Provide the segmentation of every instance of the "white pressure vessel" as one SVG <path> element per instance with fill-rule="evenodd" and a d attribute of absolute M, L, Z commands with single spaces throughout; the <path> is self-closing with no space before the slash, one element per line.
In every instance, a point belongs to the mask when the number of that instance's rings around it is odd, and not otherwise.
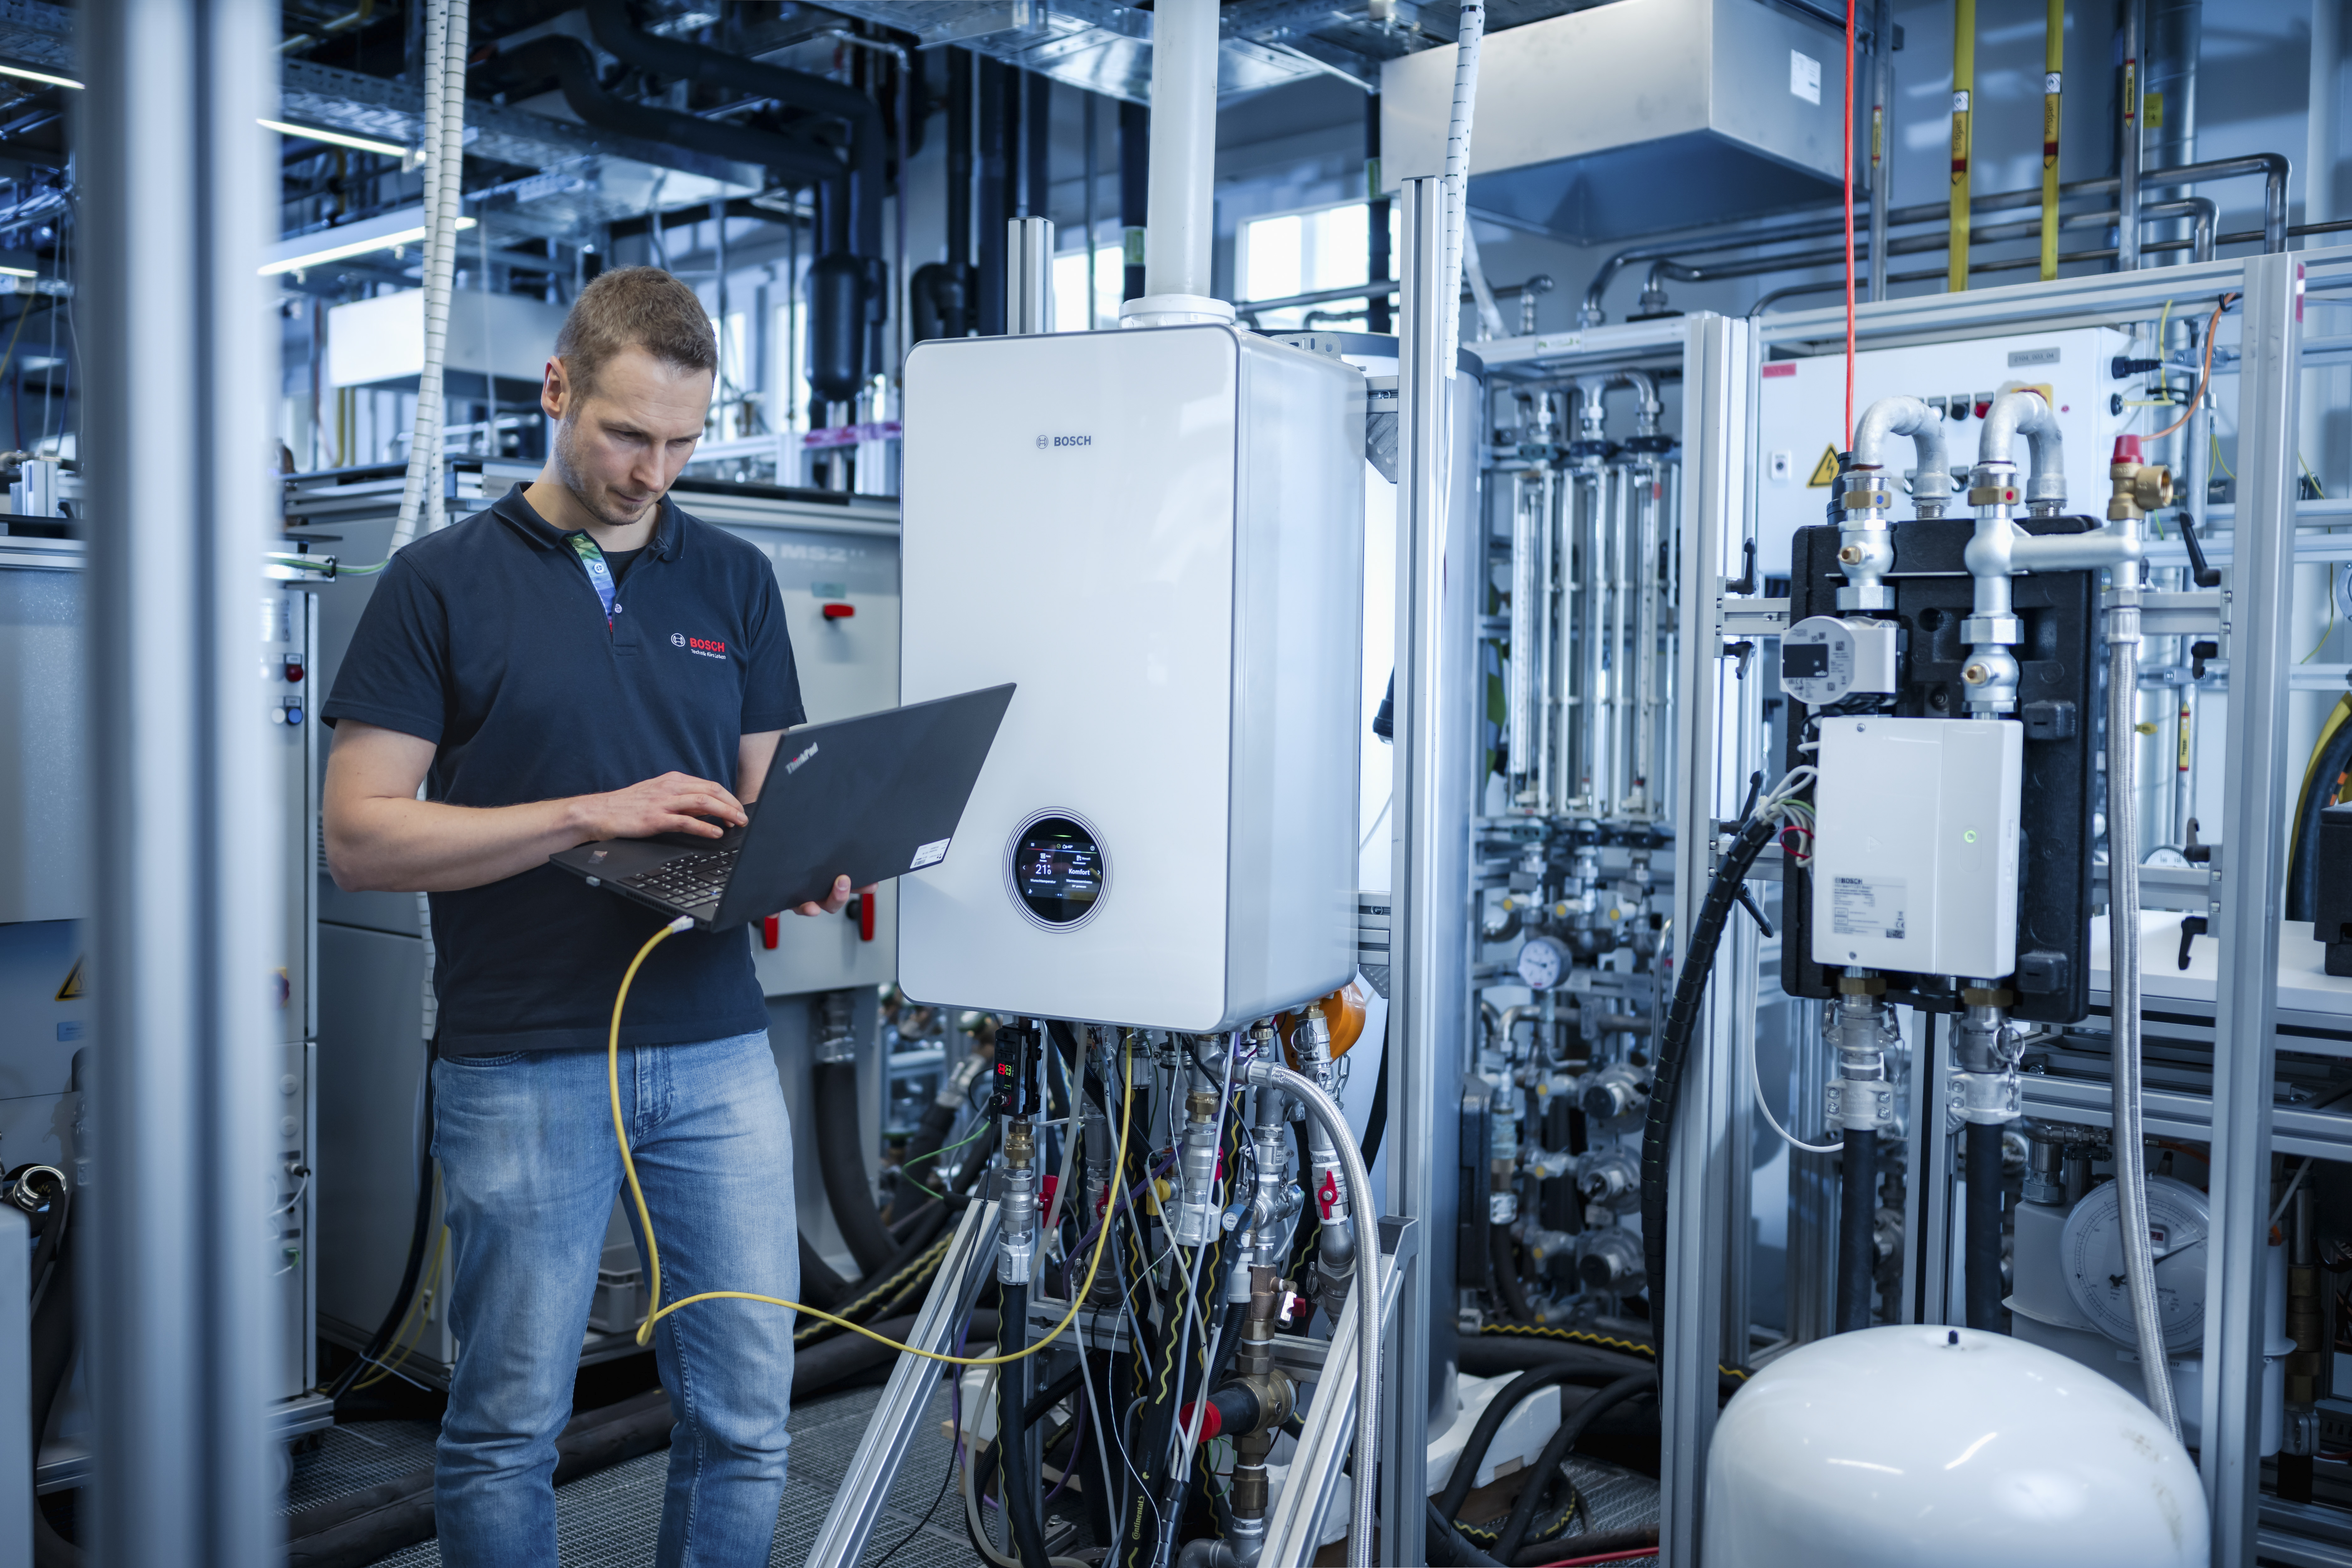
<path fill-rule="evenodd" d="M 1931 1326 L 1887 1326 L 1834 1336 L 1790 1352 L 1758 1373 L 1732 1400 L 1717 1423 L 1707 1466 L 1702 1560 L 1706 1568 L 2208 1568 L 2210 1547 L 2207 1504 L 2194 1463 L 2144 1405 L 2110 1380 L 2062 1355 L 2000 1334 Z"/>

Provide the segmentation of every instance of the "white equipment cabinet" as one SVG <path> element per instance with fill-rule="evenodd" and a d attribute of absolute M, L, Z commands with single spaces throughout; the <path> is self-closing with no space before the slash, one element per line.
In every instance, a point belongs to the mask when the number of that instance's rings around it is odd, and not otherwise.
<path fill-rule="evenodd" d="M 925 342 L 908 360 L 902 700 L 911 703 L 1010 680 L 1019 688 L 945 863 L 900 879 L 900 974 L 908 995 L 1000 1012 L 1214 1032 L 1340 986 L 1355 973 L 1356 779 L 1362 576 L 1364 378 L 1355 367 L 1223 325 Z"/>

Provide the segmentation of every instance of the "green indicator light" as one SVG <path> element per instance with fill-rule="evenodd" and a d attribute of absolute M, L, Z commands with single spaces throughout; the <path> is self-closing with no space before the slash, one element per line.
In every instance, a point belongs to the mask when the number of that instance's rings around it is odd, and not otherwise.
<path fill-rule="evenodd" d="M 1964 830 L 1962 837 L 1965 843 L 1973 844 L 1978 841 L 1978 834 L 1974 829 Z"/>

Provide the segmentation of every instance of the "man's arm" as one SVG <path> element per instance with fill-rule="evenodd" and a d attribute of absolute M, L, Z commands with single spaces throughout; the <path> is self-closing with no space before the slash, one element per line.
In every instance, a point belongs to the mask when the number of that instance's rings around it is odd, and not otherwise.
<path fill-rule="evenodd" d="M 756 801 L 784 731 L 780 730 L 741 735 L 739 742 L 738 788 L 743 801 Z M 838 876 L 824 903 L 805 902 L 794 908 L 792 912 L 809 917 L 839 912 L 853 892 L 847 876 Z M 861 896 L 871 896 L 876 890 L 872 886 L 855 890 Z"/>
<path fill-rule="evenodd" d="M 324 784 L 324 824 L 329 868 L 338 885 L 347 890 L 455 891 L 496 882 L 542 864 L 549 856 L 583 842 L 676 832 L 717 838 L 723 831 L 705 817 L 736 826 L 747 820 L 739 799 L 718 784 L 674 773 L 615 792 L 495 808 L 462 807 L 415 798 L 437 750 L 433 742 L 347 718 L 339 723 Z"/>

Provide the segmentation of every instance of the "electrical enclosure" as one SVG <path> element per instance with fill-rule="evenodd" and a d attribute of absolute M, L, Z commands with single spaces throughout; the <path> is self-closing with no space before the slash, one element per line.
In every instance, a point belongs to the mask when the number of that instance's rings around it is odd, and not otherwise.
<path fill-rule="evenodd" d="M 900 879 L 899 979 L 910 997 L 1004 1013 L 1207 1032 L 1226 1028 L 1341 985 L 1353 974 L 1365 395 L 1362 373 L 1342 362 L 1220 325 L 933 342 L 910 354 L 906 375 L 902 701 L 918 701 L 1007 680 L 1019 687 L 945 862 Z"/>
<path fill-rule="evenodd" d="M 2012 973 L 2016 960 L 2019 812 L 2023 758 L 2023 728 L 2015 722 L 1838 715 L 1821 722 L 1817 825 L 1812 854 L 1811 949 L 1815 963 L 1997 980 Z"/>

